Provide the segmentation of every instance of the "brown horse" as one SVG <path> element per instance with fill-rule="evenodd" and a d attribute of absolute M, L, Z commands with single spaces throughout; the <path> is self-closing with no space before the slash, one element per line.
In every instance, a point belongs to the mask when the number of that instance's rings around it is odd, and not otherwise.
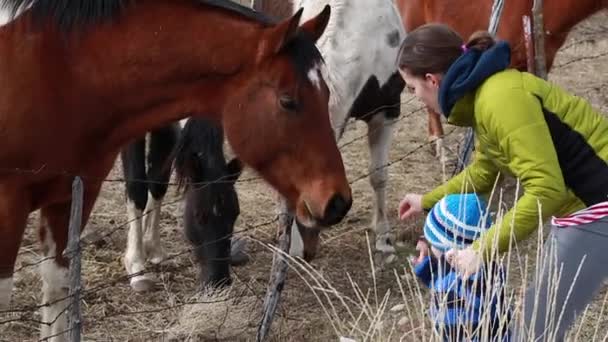
<path fill-rule="evenodd" d="M 40 237 L 44 256 L 52 256 L 41 265 L 43 297 L 42 337 L 53 335 L 66 329 L 65 306 L 67 261 L 62 255 L 66 245 L 71 198 L 71 182 L 74 175 L 82 176 L 85 188 L 83 227 L 87 221 L 104 179 L 111 169 L 122 146 L 147 132 L 188 116 L 206 117 L 222 124 L 227 138 L 238 158 L 257 172 L 286 199 L 302 223 L 309 225 L 334 225 L 345 216 L 351 205 L 351 192 L 329 119 L 328 108 L 329 89 L 320 76 L 324 61 L 313 43 L 322 35 L 331 14 L 328 6 L 317 16 L 299 26 L 301 12 L 277 24 L 247 8 L 228 1 L 162 0 L 134 1 L 108 0 L 54 1 L 2 0 L 15 11 L 25 9 L 13 21 L 0 28 L 0 133 L 2 137 L 0 154 L 0 304 L 5 306 L 9 303 L 14 265 L 29 213 L 41 209 Z"/>
<path fill-rule="evenodd" d="M 478 30 L 487 30 L 491 13 L 492 1 L 488 0 L 479 1 L 471 0 L 455 0 L 447 2 L 436 0 L 396 0 L 402 17 L 405 30 L 409 32 L 417 27 L 430 22 L 439 22 L 447 24 L 457 31 L 465 40 L 474 32 Z M 545 47 L 547 71 L 551 69 L 556 54 L 566 40 L 568 34 L 573 27 L 585 19 L 599 11 L 608 7 L 608 0 L 552 0 L 544 2 L 543 12 L 545 31 Z M 526 56 L 522 20 L 523 15 L 531 15 L 533 0 L 506 0 L 498 28 L 497 37 L 510 43 L 512 50 L 512 57 L 511 66 L 523 71 L 527 70 Z M 429 110 L 428 132 L 429 140 L 441 139 L 444 133 L 439 114 Z"/>
<path fill-rule="evenodd" d="M 350 119 L 366 122 L 367 130 L 367 141 L 370 154 L 369 167 L 369 180 L 373 193 L 373 204 L 371 225 L 375 236 L 375 251 L 387 253 L 395 253 L 386 204 L 386 191 L 388 187 L 388 171 L 389 155 L 395 123 L 401 112 L 401 94 L 405 84 L 398 72 L 395 62 L 397 58 L 400 42 L 405 36 L 401 18 L 394 3 L 390 0 L 264 0 L 259 8 L 265 13 L 279 18 L 288 18 L 300 7 L 305 7 L 303 17 L 307 18 L 313 15 L 325 5 L 330 4 L 332 8 L 332 17 L 323 36 L 316 44 L 326 61 L 327 81 L 332 90 L 329 107 L 332 125 L 337 139 L 341 138 Z M 295 225 L 291 228 L 292 234 L 291 254 L 303 256 L 307 260 L 314 258 L 320 229 L 304 229 Z"/>

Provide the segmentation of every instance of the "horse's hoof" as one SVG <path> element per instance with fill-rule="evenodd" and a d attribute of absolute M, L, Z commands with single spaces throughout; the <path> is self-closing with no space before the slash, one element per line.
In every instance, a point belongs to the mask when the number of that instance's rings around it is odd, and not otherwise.
<path fill-rule="evenodd" d="M 207 281 L 202 282 L 200 288 L 202 292 L 216 291 L 220 291 L 228 288 L 232 285 L 232 281 L 231 277 L 226 277 L 228 278 L 221 278 L 212 280 L 210 279 L 205 280 Z"/>
<path fill-rule="evenodd" d="M 396 253 L 396 250 L 388 238 L 383 238 L 376 241 L 376 245 L 375 247 L 377 251 L 388 254 L 392 254 Z"/>
<path fill-rule="evenodd" d="M 146 292 L 151 290 L 154 286 L 154 281 L 148 277 L 144 276 L 139 276 L 132 278 L 130 281 L 131 288 L 136 292 Z"/>
<path fill-rule="evenodd" d="M 164 256 L 155 256 L 149 259 L 149 262 L 155 265 L 161 264 L 166 258 L 166 256 L 162 255 Z"/>
<path fill-rule="evenodd" d="M 230 262 L 232 266 L 240 266 L 246 264 L 250 260 L 249 256 L 245 253 L 246 245 L 246 241 L 243 239 L 235 238 L 233 237 L 231 244 L 231 260 Z"/>
<path fill-rule="evenodd" d="M 241 266 L 247 264 L 250 260 L 249 256 L 247 254 L 243 253 L 239 253 L 231 255 L 231 266 Z"/>
<path fill-rule="evenodd" d="M 148 259 L 149 262 L 155 265 L 161 264 L 167 257 L 167 255 L 163 248 L 150 253 Z"/>

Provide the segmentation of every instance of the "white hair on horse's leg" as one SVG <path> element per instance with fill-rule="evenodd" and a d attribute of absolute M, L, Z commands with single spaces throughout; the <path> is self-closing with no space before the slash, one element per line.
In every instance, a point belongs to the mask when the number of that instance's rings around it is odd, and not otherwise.
<path fill-rule="evenodd" d="M 297 224 L 295 220 L 294 220 L 291 228 L 290 243 L 289 255 L 293 257 L 299 257 L 304 258 L 304 244 Z"/>
<path fill-rule="evenodd" d="M 42 320 L 40 334 L 41 340 L 53 336 L 47 340 L 53 342 L 65 341 L 66 339 L 62 332 L 66 331 L 67 327 L 67 323 L 66 308 L 68 304 L 67 296 L 69 287 L 68 280 L 68 268 L 58 264 L 53 256 L 64 251 L 56 251 L 56 245 L 51 232 L 45 225 L 46 234 L 44 234 L 43 249 L 46 253 L 42 257 L 49 260 L 43 260 L 39 267 L 39 270 L 42 281 L 42 304 L 44 305 L 41 309 Z"/>
<path fill-rule="evenodd" d="M 386 119 L 383 113 L 376 113 L 368 123 L 368 144 L 370 152 L 371 161 L 369 166 L 370 172 L 370 181 L 374 194 L 374 209 L 373 224 L 376 237 L 376 249 L 386 253 L 394 253 L 395 249 L 390 242 L 390 227 L 387 216 L 386 209 L 386 188 L 388 177 L 386 166 L 389 160 L 389 149 L 393 134 L 394 120 Z"/>
<path fill-rule="evenodd" d="M 9 278 L 0 279 L 0 309 L 2 308 L 6 308 L 9 306 L 13 285 L 13 277 L 7 277 Z"/>
<path fill-rule="evenodd" d="M 143 244 L 142 211 L 138 209 L 133 201 L 129 200 L 127 202 L 127 208 L 129 227 L 126 250 L 124 258 L 124 262 L 127 273 L 130 277 L 130 284 L 133 290 L 137 292 L 141 292 L 149 290 L 154 282 L 147 275 L 141 274 L 134 276 L 133 275 L 143 272 L 145 269 L 145 256 Z"/>
<path fill-rule="evenodd" d="M 160 264 L 166 257 L 166 253 L 161 244 L 160 237 L 160 218 L 162 202 L 164 196 L 156 200 L 149 192 L 147 203 L 144 212 L 145 214 L 143 222 L 143 226 L 145 230 L 143 242 L 146 257 L 152 264 Z"/>

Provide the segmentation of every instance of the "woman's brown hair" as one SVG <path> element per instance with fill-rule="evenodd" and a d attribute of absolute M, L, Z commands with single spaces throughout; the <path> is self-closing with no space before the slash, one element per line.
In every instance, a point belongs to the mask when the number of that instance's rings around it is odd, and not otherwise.
<path fill-rule="evenodd" d="M 465 45 L 460 35 L 448 26 L 440 23 L 430 23 L 419 27 L 407 34 L 401 46 L 398 56 L 398 65 L 399 69 L 406 70 L 414 76 L 421 77 L 428 73 L 445 73 L 456 59 L 461 56 L 463 52 L 469 49 L 474 49 L 482 51 L 486 50 L 495 44 L 494 38 L 486 31 L 478 31 L 472 34 Z"/>

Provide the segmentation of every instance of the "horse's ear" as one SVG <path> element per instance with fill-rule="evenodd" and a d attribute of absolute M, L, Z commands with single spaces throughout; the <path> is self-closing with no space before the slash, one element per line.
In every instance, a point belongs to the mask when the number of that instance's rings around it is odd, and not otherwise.
<path fill-rule="evenodd" d="M 319 14 L 315 17 L 310 19 L 300 26 L 300 30 L 307 32 L 315 42 L 321 37 L 325 30 L 330 19 L 331 9 L 328 3 Z"/>
<path fill-rule="evenodd" d="M 226 166 L 226 173 L 227 175 L 226 179 L 230 182 L 236 182 L 240 176 L 244 167 L 242 162 L 237 158 L 233 158 Z"/>
<path fill-rule="evenodd" d="M 299 23 L 303 12 L 303 8 L 300 8 L 292 17 L 284 20 L 275 26 L 271 28 L 259 51 L 258 62 L 265 57 L 275 55 L 296 36 L 299 29 Z"/>

